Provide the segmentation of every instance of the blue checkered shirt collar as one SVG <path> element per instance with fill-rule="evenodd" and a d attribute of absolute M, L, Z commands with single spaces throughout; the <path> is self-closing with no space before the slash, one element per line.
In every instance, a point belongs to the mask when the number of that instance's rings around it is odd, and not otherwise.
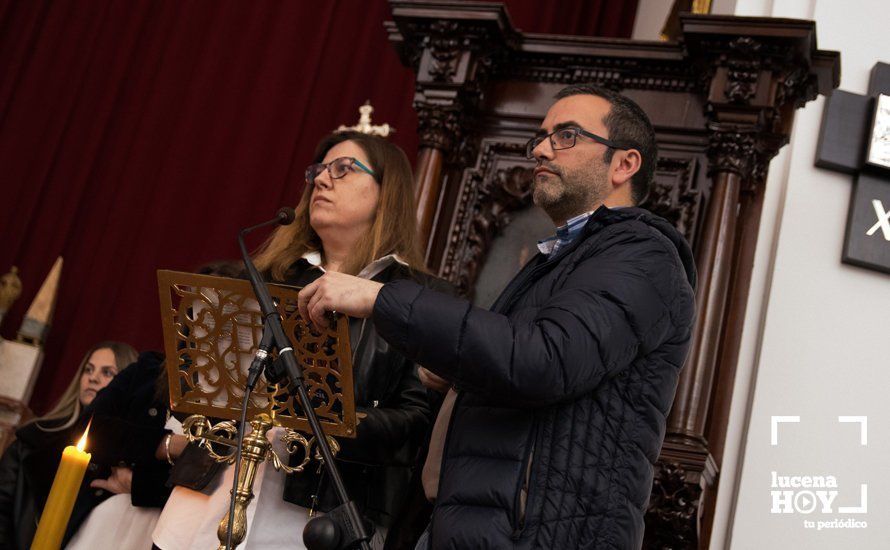
<path fill-rule="evenodd" d="M 537 246 L 540 252 L 546 255 L 551 256 L 557 253 L 559 249 L 571 243 L 581 232 L 587 221 L 594 211 L 590 211 L 571 218 L 563 225 L 557 228 L 555 235 L 546 239 L 538 241 Z"/>

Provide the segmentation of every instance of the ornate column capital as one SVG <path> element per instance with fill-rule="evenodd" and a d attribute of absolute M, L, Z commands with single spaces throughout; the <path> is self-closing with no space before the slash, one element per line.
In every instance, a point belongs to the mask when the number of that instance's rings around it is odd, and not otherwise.
<path fill-rule="evenodd" d="M 482 96 L 482 89 L 495 63 L 494 55 L 506 55 L 506 45 L 518 39 L 501 5 L 467 7 L 471 11 L 477 12 L 478 18 L 460 17 L 458 13 L 450 17 L 425 17 L 418 13 L 417 3 L 392 1 L 394 21 L 387 25 L 390 37 L 405 64 L 414 68 L 417 75 L 414 105 L 418 114 L 421 147 L 435 148 L 453 154 L 460 148 Z"/>
<path fill-rule="evenodd" d="M 816 50 L 815 22 L 783 20 L 781 24 L 782 32 L 776 32 L 777 24 L 770 19 L 715 16 L 683 15 L 681 21 L 686 59 L 699 68 L 706 91 L 705 111 L 712 122 L 752 126 L 765 133 L 781 135 L 783 145 L 789 138 L 793 110 L 836 87 L 839 81 L 839 52 Z"/>
<path fill-rule="evenodd" d="M 742 181 L 741 193 L 755 193 L 765 182 L 768 171 L 769 163 L 787 141 L 783 135 L 766 133 L 755 127 L 712 123 L 708 125 L 709 134 L 708 157 L 710 174 L 722 171 L 738 174 Z"/>
<path fill-rule="evenodd" d="M 420 146 L 438 149 L 445 151 L 451 151 L 460 140 L 462 132 L 461 127 L 461 112 L 455 105 L 447 106 L 436 105 L 426 102 L 415 102 L 414 106 L 418 116 L 418 132 L 420 139 Z"/>
<path fill-rule="evenodd" d="M 757 137 L 757 128 L 711 123 L 709 127 L 709 143 L 708 147 L 709 173 L 723 171 L 736 173 L 744 179 L 748 178 L 754 168 L 754 158 L 756 151 Z"/>

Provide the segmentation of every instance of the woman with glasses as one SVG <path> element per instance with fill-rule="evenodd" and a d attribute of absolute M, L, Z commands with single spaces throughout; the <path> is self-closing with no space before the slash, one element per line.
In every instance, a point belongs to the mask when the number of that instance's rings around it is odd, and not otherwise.
<path fill-rule="evenodd" d="M 268 281 L 301 287 L 310 283 L 327 271 L 337 271 L 384 282 L 405 277 L 440 289 L 446 285 L 425 274 L 416 232 L 413 179 L 409 162 L 403 151 L 382 138 L 352 131 L 328 135 L 318 146 L 313 163 L 305 171 L 306 186 L 297 208 L 294 223 L 277 228 L 255 257 L 255 263 Z M 341 438 L 337 461 L 349 494 L 376 529 L 372 547 L 382 548 L 387 530 L 398 520 L 418 450 L 427 432 L 431 416 L 426 391 L 418 379 L 417 366 L 393 350 L 377 334 L 372 320 L 349 320 L 357 412 L 362 416 L 355 439 Z M 265 463 L 254 484 L 255 497 L 248 512 L 247 536 L 239 548 L 303 547 L 302 531 L 312 511 L 326 512 L 339 505 L 329 478 L 319 463 L 313 461 L 303 472 L 286 476 Z M 216 527 L 228 508 L 233 468 L 211 480 L 198 480 L 212 465 L 206 461 L 203 469 L 183 464 L 186 459 L 194 463 L 195 446 L 189 445 L 174 467 L 173 479 L 186 487 L 175 487 L 153 536 L 154 545 L 164 550 L 206 548 L 216 544 Z M 191 476 L 181 474 L 183 470 L 191 470 Z"/>

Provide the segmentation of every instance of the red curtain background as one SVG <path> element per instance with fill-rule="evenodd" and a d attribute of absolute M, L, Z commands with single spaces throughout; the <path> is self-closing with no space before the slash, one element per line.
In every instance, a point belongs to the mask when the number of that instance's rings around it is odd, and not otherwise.
<path fill-rule="evenodd" d="M 27 308 L 58 255 L 65 259 L 54 321 L 46 345 L 46 357 L 31 404 L 36 413 L 44 412 L 63 390 L 85 350 L 97 340 L 125 340 L 141 350 L 161 348 L 156 269 L 192 270 L 207 261 L 235 258 L 237 229 L 269 218 L 279 206 L 296 204 L 302 187 L 302 173 L 319 138 L 340 124 L 355 124 L 358 106 L 370 99 L 375 108 L 374 120 L 396 126 L 395 141 L 414 159 L 417 150 L 416 117 L 412 107 L 413 73 L 400 63 L 382 28 L 391 13 L 385 0 L 279 2 L 116 0 L 0 1 L 0 274 L 18 265 L 25 290 L 2 324 L 2 336 L 13 339 Z M 637 0 L 541 2 L 537 0 L 507 0 L 514 25 L 529 32 L 630 37 Z"/>

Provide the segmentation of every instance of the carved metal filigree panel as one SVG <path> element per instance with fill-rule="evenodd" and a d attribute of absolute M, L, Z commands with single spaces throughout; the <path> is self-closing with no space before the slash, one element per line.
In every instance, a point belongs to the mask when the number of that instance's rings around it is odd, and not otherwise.
<path fill-rule="evenodd" d="M 238 420 L 249 366 L 262 336 L 262 316 L 248 281 L 170 271 L 158 271 L 158 277 L 171 403 L 173 411 L 224 419 Z M 356 422 L 351 356 L 347 317 L 339 316 L 335 326 L 321 332 L 310 329 L 300 316 L 297 307 L 298 288 L 270 284 L 269 288 L 303 371 L 308 393 L 321 423 L 328 435 L 354 437 Z M 275 425 L 308 432 L 310 428 L 298 400 L 291 396 L 287 386 L 263 384 L 263 379 L 250 398 L 249 418 L 265 412 L 271 416 Z"/>

